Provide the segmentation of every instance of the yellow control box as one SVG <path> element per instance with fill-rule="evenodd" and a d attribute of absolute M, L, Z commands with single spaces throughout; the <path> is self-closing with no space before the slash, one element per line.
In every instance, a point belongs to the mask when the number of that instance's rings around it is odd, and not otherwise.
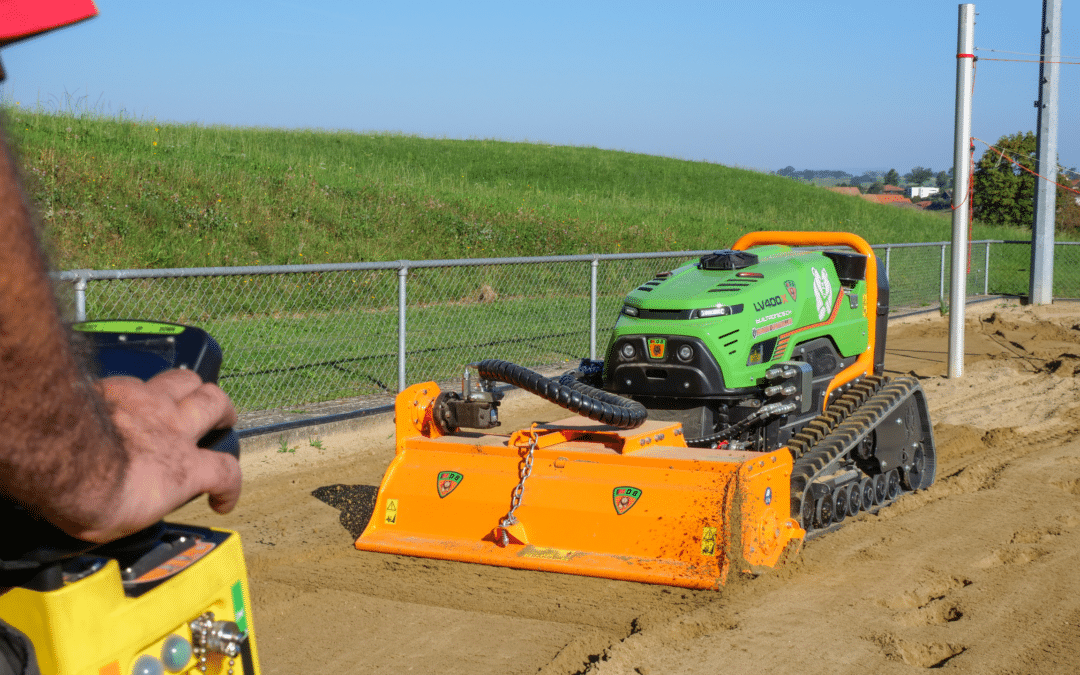
<path fill-rule="evenodd" d="M 33 641 L 41 675 L 163 675 L 167 673 L 197 673 L 258 675 L 259 671 L 251 614 L 248 582 L 239 535 L 230 531 L 166 524 L 159 540 L 133 555 L 112 557 L 96 556 L 93 552 L 63 563 L 59 587 L 42 591 L 18 586 L 0 597 L 0 617 L 26 634 Z"/>

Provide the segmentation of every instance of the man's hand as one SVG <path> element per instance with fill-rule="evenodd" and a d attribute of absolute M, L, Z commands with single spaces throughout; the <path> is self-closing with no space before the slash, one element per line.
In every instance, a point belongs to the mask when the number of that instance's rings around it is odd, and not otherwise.
<path fill-rule="evenodd" d="M 223 391 L 215 385 L 202 383 L 198 375 L 188 370 L 173 369 L 160 374 L 146 382 L 130 377 L 110 377 L 98 381 L 98 386 L 119 436 L 128 464 L 121 484 L 101 513 L 101 519 L 90 528 L 69 533 L 88 541 L 106 542 L 135 532 L 155 523 L 167 514 L 202 493 L 208 493 L 210 506 L 220 513 L 228 513 L 236 504 L 240 494 L 241 476 L 238 461 L 229 454 L 197 448 L 196 442 L 210 430 L 231 427 L 237 420 L 235 409 Z"/>

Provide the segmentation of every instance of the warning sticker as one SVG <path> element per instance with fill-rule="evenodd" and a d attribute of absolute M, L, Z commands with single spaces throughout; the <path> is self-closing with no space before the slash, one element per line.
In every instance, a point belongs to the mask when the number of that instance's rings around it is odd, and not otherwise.
<path fill-rule="evenodd" d="M 398 499 L 387 499 L 385 511 L 384 522 L 387 524 L 396 524 L 396 521 L 398 513 Z"/>
<path fill-rule="evenodd" d="M 569 560 L 574 556 L 575 551 L 552 548 L 535 547 L 530 545 L 525 547 L 518 553 L 518 557 L 536 558 L 554 560 Z"/>
<path fill-rule="evenodd" d="M 701 546 L 701 554 L 708 556 L 715 556 L 717 548 L 717 529 L 713 527 L 704 527 L 703 532 Z"/>

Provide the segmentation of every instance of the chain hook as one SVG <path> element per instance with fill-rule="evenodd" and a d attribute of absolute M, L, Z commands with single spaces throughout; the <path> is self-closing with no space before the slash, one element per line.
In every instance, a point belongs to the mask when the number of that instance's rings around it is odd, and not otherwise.
<path fill-rule="evenodd" d="M 535 451 L 537 447 L 539 438 L 536 427 L 536 423 L 533 423 L 529 430 L 525 432 L 528 438 L 528 445 L 523 444 L 519 438 L 517 445 L 518 449 L 527 448 L 519 464 L 519 481 L 512 493 L 510 510 L 499 522 L 499 536 L 497 544 L 502 547 L 506 547 L 509 543 L 509 537 L 506 528 L 518 523 L 515 513 L 521 502 L 523 497 L 525 482 L 530 476 L 532 472 Z"/>

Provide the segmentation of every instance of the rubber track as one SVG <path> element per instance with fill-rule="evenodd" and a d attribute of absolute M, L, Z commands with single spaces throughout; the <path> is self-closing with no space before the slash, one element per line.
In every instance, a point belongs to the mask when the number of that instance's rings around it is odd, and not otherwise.
<path fill-rule="evenodd" d="M 827 408 L 826 412 L 813 419 L 788 441 L 788 447 L 796 461 L 811 448 L 815 446 L 830 433 L 834 427 L 863 404 L 868 397 L 880 386 L 883 378 L 876 376 L 869 376 L 861 380 Z"/>
<path fill-rule="evenodd" d="M 818 475 L 836 459 L 848 453 L 880 423 L 882 419 L 909 397 L 918 385 L 917 381 L 909 377 L 890 379 L 875 378 L 865 379 L 832 404 L 825 413 L 808 424 L 806 428 L 794 437 L 789 445 L 795 457 L 791 480 L 792 516 L 801 522 L 802 507 L 810 485 Z M 808 538 L 836 528 L 837 523 L 830 527 L 808 531 Z M 872 508 L 873 512 L 895 500 L 888 500 Z"/>
<path fill-rule="evenodd" d="M 487 359 L 477 364 L 477 370 L 484 379 L 501 381 L 520 387 L 570 411 L 596 421 L 623 429 L 634 429 L 647 420 L 647 411 L 642 404 L 592 387 L 576 381 L 569 384 L 563 384 L 526 368 L 506 361 Z"/>

